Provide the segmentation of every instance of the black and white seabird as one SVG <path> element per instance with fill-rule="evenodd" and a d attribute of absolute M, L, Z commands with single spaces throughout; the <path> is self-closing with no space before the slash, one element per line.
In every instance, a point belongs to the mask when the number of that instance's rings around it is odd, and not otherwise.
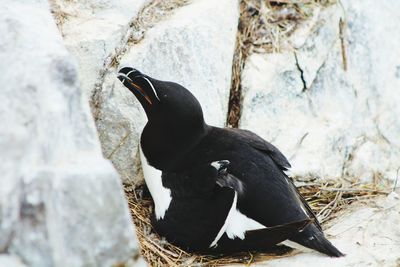
<path fill-rule="evenodd" d="M 247 130 L 222 128 L 210 126 L 205 123 L 201 107 L 197 99 L 186 89 L 177 83 L 156 80 L 130 67 L 124 67 L 119 71 L 118 78 L 138 99 L 145 111 L 148 119 L 141 136 L 141 158 L 145 180 L 154 201 L 155 211 L 152 223 L 156 231 L 170 242 L 186 250 L 210 253 L 226 253 L 246 251 L 267 251 L 283 241 L 291 241 L 333 257 L 339 257 L 344 255 L 325 238 L 319 223 L 309 206 L 284 171 L 291 167 L 289 162 L 278 149 L 257 135 Z"/>

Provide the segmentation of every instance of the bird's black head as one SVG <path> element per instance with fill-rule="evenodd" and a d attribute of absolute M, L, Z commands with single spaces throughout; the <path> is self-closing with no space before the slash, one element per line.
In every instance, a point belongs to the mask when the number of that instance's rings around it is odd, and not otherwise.
<path fill-rule="evenodd" d="M 159 165 L 170 165 L 173 163 L 163 164 L 167 161 L 173 161 L 172 155 L 178 155 L 184 152 L 191 144 L 196 142 L 205 134 L 207 127 L 204 121 L 203 114 L 200 104 L 197 100 L 187 89 L 180 85 L 172 82 L 162 81 L 154 79 L 146 75 L 135 69 L 128 67 L 123 67 L 118 74 L 118 79 L 134 94 L 141 104 L 145 111 L 148 118 L 148 122 L 145 127 L 142 134 L 141 141 L 142 148 L 144 153 L 151 164 L 156 167 L 162 167 Z"/>

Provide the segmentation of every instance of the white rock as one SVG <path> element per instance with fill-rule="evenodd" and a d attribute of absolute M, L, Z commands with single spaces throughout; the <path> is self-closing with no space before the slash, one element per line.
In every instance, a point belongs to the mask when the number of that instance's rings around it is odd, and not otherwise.
<path fill-rule="evenodd" d="M 95 84 L 99 82 L 99 75 L 104 66 L 105 59 L 111 55 L 120 44 L 126 35 L 132 18 L 136 17 L 139 11 L 149 0 L 120 0 L 116 1 L 108 0 L 85 0 L 81 1 L 53 0 L 52 8 L 54 15 L 58 20 L 58 24 L 63 36 L 64 41 L 68 49 L 76 58 L 78 62 L 81 85 L 84 91 L 88 94 L 93 91 Z"/>
<path fill-rule="evenodd" d="M 317 76 L 317 73 L 327 59 L 338 39 L 339 33 L 339 21 L 343 14 L 340 9 L 341 8 L 335 6 L 334 8 L 329 8 L 325 10 L 321 11 L 318 9 L 314 12 L 315 14 L 310 20 L 310 22 L 305 22 L 290 39 L 289 42 L 293 44 L 293 47 L 300 50 L 299 53 L 296 53 L 299 64 L 303 71 L 303 77 L 307 88 L 311 87 L 314 80 Z M 299 44 L 298 38 L 305 39 L 301 46 Z M 304 32 L 303 27 L 309 30 L 308 32 Z"/>
<path fill-rule="evenodd" d="M 292 174 L 298 176 L 339 177 L 345 175 L 367 180 L 377 175 L 382 175 L 387 178 L 394 179 L 400 158 L 400 149 L 398 135 L 400 131 L 400 108 L 398 104 L 400 97 L 395 91 L 400 85 L 400 51 L 396 48 L 400 42 L 400 36 L 397 32 L 397 26 L 400 20 L 394 13 L 400 3 L 394 0 L 386 2 L 378 8 L 372 8 L 374 1 L 342 1 L 346 16 L 340 6 L 335 5 L 318 13 L 319 18 L 312 27 L 308 24 L 297 33 L 301 34 L 314 29 L 305 41 L 294 36 L 290 40 L 296 49 L 297 61 L 293 51 L 280 54 L 252 55 L 248 60 L 242 76 L 244 99 L 240 127 L 252 130 L 271 141 L 287 155 L 293 165 Z M 339 18 L 347 22 L 347 30 L 345 30 L 347 67 L 345 72 L 339 35 Z M 385 16 L 388 20 L 380 20 Z"/>
<path fill-rule="evenodd" d="M 121 60 L 121 66 L 131 66 L 157 79 L 174 81 L 181 84 L 190 90 L 198 99 L 202 105 L 206 121 L 213 125 L 224 126 L 226 119 L 231 77 L 231 66 L 235 43 L 238 18 L 238 1 L 227 1 L 198 0 L 178 9 L 169 19 L 162 21 L 146 32 L 145 37 L 140 43 L 131 47 Z M 120 84 L 115 73 L 109 73 L 103 86 L 101 106 L 97 125 L 105 155 L 110 157 L 124 180 L 137 181 L 138 146 L 139 136 L 146 121 L 144 112 L 133 95 Z M 122 142 L 124 146 L 118 146 Z"/>
<path fill-rule="evenodd" d="M 51 14 L 46 0 L 16 0 L 0 6 L 0 82 L 1 86 L 0 95 L 0 162 L 0 253 L 6 252 L 17 256 L 28 266 L 36 267 L 59 266 L 111 266 L 137 256 L 138 248 L 134 231 L 118 175 L 110 163 L 102 157 L 100 146 L 90 113 L 87 99 L 78 87 L 76 68 L 62 41 Z"/>
<path fill-rule="evenodd" d="M 326 232 L 331 242 L 347 255 L 341 258 L 331 258 L 316 252 L 300 253 L 296 255 L 287 255 L 287 257 L 276 259 L 253 265 L 262 267 L 272 266 L 276 267 L 283 266 L 296 266 L 300 267 L 321 266 L 354 267 L 359 266 L 398 266 L 400 259 L 400 229 L 398 226 L 400 223 L 400 214 L 399 197 L 395 192 L 387 197 L 382 197 L 371 201 L 370 206 L 363 204 L 353 205 L 347 210 L 338 214 L 338 218 L 329 223 L 332 225 Z"/>
<path fill-rule="evenodd" d="M 26 265 L 17 257 L 5 254 L 0 254 L 0 267 L 26 267 Z"/>

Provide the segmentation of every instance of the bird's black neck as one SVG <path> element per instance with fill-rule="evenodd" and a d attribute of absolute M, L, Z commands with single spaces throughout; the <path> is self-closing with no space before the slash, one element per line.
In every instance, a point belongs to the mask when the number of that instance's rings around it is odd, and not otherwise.
<path fill-rule="evenodd" d="M 174 128 L 174 125 L 167 126 L 155 123 L 149 121 L 146 125 L 142 133 L 141 140 L 141 146 L 144 154 L 150 165 L 154 166 L 154 167 L 163 171 L 174 171 L 183 167 L 185 155 L 193 149 L 207 134 L 210 131 L 211 127 L 204 123 L 195 127 L 183 127 L 179 124 L 179 129 Z"/>

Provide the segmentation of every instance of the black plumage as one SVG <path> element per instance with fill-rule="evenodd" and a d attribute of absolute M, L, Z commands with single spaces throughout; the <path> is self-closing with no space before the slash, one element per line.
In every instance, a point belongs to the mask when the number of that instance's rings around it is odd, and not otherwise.
<path fill-rule="evenodd" d="M 171 242 L 188 250 L 209 252 L 233 252 L 253 250 L 265 251 L 284 240 L 288 239 L 331 256 L 338 257 L 344 255 L 325 238 L 316 217 L 289 177 L 283 172 L 291 167 L 285 156 L 274 146 L 250 131 L 235 129 L 220 128 L 207 125 L 204 121 L 200 104 L 190 92 L 178 84 L 156 80 L 131 68 L 122 68 L 119 73 L 119 78 L 123 83 L 138 99 L 146 111 L 148 120 L 141 137 L 141 148 L 149 165 L 162 172 L 162 185 L 170 190 L 172 199 L 162 219 L 153 217 L 153 224 L 156 230 Z M 268 228 L 247 231 L 244 239 L 229 237 L 228 230 L 219 237 L 217 246 L 210 246 L 228 220 L 232 205 L 242 214 Z"/>

